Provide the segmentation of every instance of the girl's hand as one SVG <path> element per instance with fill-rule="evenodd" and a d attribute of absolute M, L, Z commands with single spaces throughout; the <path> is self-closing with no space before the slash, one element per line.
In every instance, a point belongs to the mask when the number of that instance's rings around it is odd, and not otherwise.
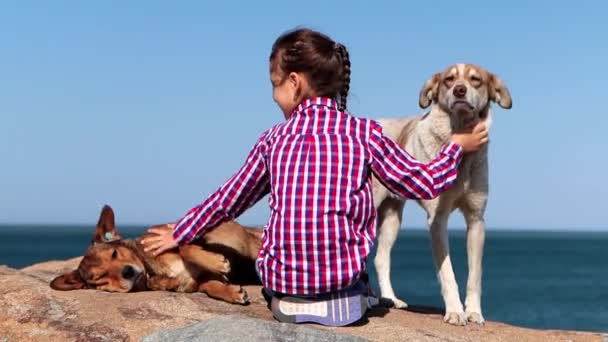
<path fill-rule="evenodd" d="M 480 121 L 470 132 L 462 133 L 457 133 L 452 135 L 452 142 L 453 142 L 459 145 L 463 148 L 463 152 L 473 152 L 479 150 L 482 146 L 488 142 L 488 132 L 486 127 L 484 123 Z"/>
<path fill-rule="evenodd" d="M 167 224 L 165 228 L 150 228 L 147 232 L 153 235 L 141 240 L 145 252 L 151 252 L 153 256 L 157 256 L 167 250 L 174 248 L 178 246 L 177 242 L 173 238 L 173 229 L 175 226 L 175 224 Z"/>

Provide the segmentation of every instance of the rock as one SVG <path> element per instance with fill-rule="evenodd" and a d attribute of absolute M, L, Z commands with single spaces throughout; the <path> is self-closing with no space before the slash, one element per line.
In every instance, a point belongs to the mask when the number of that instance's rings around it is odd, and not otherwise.
<path fill-rule="evenodd" d="M 249 341 L 294 341 L 313 342 L 317 341 L 338 342 L 362 342 L 368 340 L 363 338 L 333 333 L 316 328 L 300 325 L 270 322 L 265 320 L 241 317 L 241 316 L 230 315 L 212 318 L 202 322 L 179 329 L 163 331 L 143 338 L 143 342 L 186 341 L 232 341 L 236 342 Z"/>
<path fill-rule="evenodd" d="M 332 328 L 315 325 L 290 325 L 276 322 L 267 308 L 258 286 L 246 286 L 247 290 L 252 298 L 252 302 L 249 306 L 234 305 L 212 299 L 201 293 L 187 294 L 160 291 L 123 294 L 86 290 L 64 292 L 52 290 L 49 286 L 50 280 L 61 273 L 75 268 L 81 258 L 76 258 L 64 261 L 53 261 L 35 265 L 19 270 L 0 266 L 0 341 L 131 341 L 175 340 L 193 334 L 207 337 L 211 341 L 228 339 L 249 341 L 256 336 L 261 340 L 320 340 L 341 341 L 356 337 L 372 341 L 552 341 L 603 341 L 602 334 L 570 331 L 526 329 L 489 321 L 482 327 L 472 324 L 465 327 L 456 327 L 443 323 L 441 314 L 434 312 L 419 313 L 402 310 L 377 309 L 370 313 L 367 321 L 351 327 Z"/>

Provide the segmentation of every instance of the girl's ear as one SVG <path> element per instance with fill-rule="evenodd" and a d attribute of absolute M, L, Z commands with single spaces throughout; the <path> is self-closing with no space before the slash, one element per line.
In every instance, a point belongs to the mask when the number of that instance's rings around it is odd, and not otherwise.
<path fill-rule="evenodd" d="M 298 103 L 302 101 L 305 97 L 314 95 L 314 93 L 310 86 L 308 80 L 304 74 L 295 72 L 290 72 L 287 81 L 293 93 L 293 100 Z"/>
<path fill-rule="evenodd" d="M 294 72 L 290 72 L 288 76 L 288 81 L 292 87 L 296 88 L 300 86 L 300 76 L 299 74 Z"/>
<path fill-rule="evenodd" d="M 293 94 L 293 101 L 295 102 L 299 102 L 299 97 L 301 96 L 302 92 L 302 79 L 300 74 L 294 72 L 290 72 L 287 81 L 290 88 Z"/>

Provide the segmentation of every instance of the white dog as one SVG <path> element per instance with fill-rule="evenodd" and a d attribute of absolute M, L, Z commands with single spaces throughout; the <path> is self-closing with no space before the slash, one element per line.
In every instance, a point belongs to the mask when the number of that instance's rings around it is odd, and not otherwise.
<path fill-rule="evenodd" d="M 476 152 L 465 154 L 458 169 L 457 181 L 451 188 L 435 199 L 416 201 L 426 210 L 432 242 L 433 253 L 446 311 L 444 320 L 450 324 L 466 325 L 467 321 L 483 324 L 484 320 L 481 308 L 482 257 L 485 237 L 484 215 L 488 194 L 488 162 L 486 145 Z M 435 75 L 423 85 L 419 98 L 419 105 L 423 108 L 432 107 L 424 116 L 395 119 L 379 119 L 385 133 L 420 161 L 429 162 L 437 156 L 440 150 L 450 139 L 453 132 L 482 120 L 489 130 L 491 122 L 490 107 L 491 100 L 504 108 L 509 110 L 513 104 L 508 89 L 498 77 L 478 66 L 467 64 L 456 64 Z M 378 180 L 374 178 L 374 199 L 378 214 L 378 245 L 375 263 L 382 297 L 391 299 L 397 308 L 407 307 L 406 303 L 395 296 L 390 279 L 390 253 L 400 228 L 405 200 L 389 192 Z M 459 208 L 467 223 L 468 282 L 464 309 L 460 298 L 449 254 L 447 224 L 450 213 Z"/>

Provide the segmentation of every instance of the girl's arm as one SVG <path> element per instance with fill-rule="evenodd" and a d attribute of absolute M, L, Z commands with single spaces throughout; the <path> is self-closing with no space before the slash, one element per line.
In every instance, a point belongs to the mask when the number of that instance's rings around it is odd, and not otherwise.
<path fill-rule="evenodd" d="M 387 188 L 396 194 L 411 199 L 433 199 L 453 185 L 457 175 L 457 167 L 462 158 L 463 151 L 460 146 L 452 142 L 446 144 L 434 160 L 426 164 L 417 160 L 391 139 L 385 136 L 379 123 L 371 120 L 370 147 L 372 156 L 371 167 L 372 171 Z"/>
<path fill-rule="evenodd" d="M 173 231 L 173 239 L 180 245 L 191 242 L 196 237 L 204 234 L 206 230 L 226 221 L 231 220 L 237 217 L 253 205 L 269 192 L 269 181 L 263 155 L 267 147 L 266 140 L 267 131 L 265 132 L 251 150 L 243 166 L 218 189 L 207 198 L 204 202 L 188 211 L 186 215 L 178 221 Z"/>

